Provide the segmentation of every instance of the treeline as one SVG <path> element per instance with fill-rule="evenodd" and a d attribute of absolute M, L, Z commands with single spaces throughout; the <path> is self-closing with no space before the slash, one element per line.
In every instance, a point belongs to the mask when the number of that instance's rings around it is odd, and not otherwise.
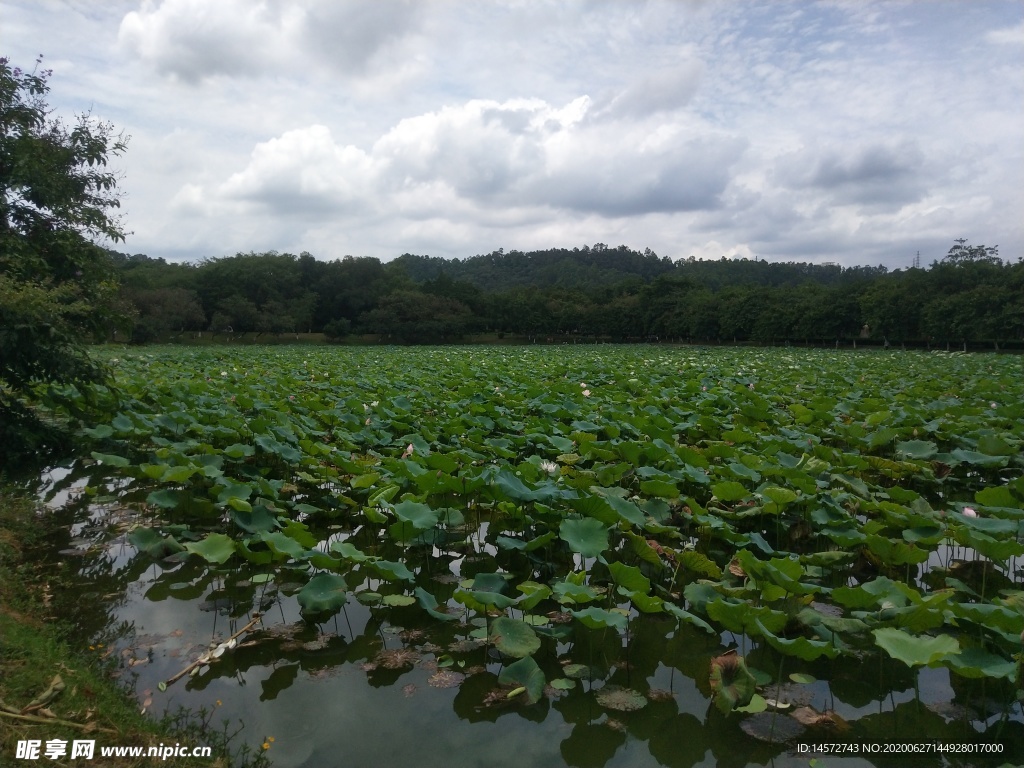
<path fill-rule="evenodd" d="M 1024 340 L 1024 261 L 1003 262 L 994 247 L 970 246 L 960 239 L 945 256 L 926 269 L 889 270 L 882 266 L 845 268 L 834 264 L 772 263 L 757 260 L 673 261 L 653 253 L 604 246 L 529 252 L 499 251 L 458 261 L 407 254 L 385 264 L 372 257 L 319 261 L 309 254 L 251 253 L 179 265 L 143 255 L 113 254 L 125 298 L 136 310 L 132 340 L 142 343 L 188 333 L 241 334 L 324 333 L 330 340 L 369 334 L 392 343 L 447 343 L 478 334 L 553 339 L 713 342 L 825 342 L 870 339 L 876 343 L 1021 345 Z"/>

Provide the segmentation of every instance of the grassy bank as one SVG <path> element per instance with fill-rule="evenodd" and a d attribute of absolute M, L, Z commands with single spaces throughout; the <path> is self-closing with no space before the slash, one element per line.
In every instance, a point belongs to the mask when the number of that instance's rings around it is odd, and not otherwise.
<path fill-rule="evenodd" d="M 22 763 L 16 758 L 19 741 L 40 740 L 39 760 L 57 766 L 83 765 L 131 768 L 160 765 L 187 768 L 238 765 L 268 765 L 265 754 L 238 754 L 232 764 L 228 750 L 236 751 L 215 712 L 182 713 L 179 717 L 156 721 L 143 714 L 137 700 L 111 680 L 112 661 L 105 649 L 94 647 L 95 656 L 84 656 L 72 647 L 76 628 L 59 619 L 51 587 L 52 566 L 42 555 L 48 532 L 46 518 L 38 515 L 34 503 L 0 487 L 0 766 Z M 189 747 L 212 746 L 213 757 L 102 757 L 101 747 L 154 747 L 178 745 Z M 70 760 L 71 745 L 74 740 L 96 740 L 93 760 Z M 66 758 L 46 760 L 46 743 L 51 740 L 67 741 Z"/>

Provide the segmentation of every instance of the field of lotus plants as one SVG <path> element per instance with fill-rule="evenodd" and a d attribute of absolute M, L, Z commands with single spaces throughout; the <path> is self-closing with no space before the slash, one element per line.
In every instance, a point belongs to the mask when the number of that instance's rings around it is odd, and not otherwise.
<path fill-rule="evenodd" d="M 263 700 L 281 695 L 300 678 L 309 681 L 307 711 L 341 695 L 343 670 L 357 670 L 367 689 L 388 687 L 394 712 L 403 698 L 448 696 L 461 724 L 517 722 L 524 740 L 547 719 L 561 723 L 551 755 L 538 748 L 528 764 L 693 766 L 734 754 L 737 765 L 796 755 L 797 743 L 901 738 L 970 742 L 972 754 L 932 753 L 920 765 L 1022 763 L 1021 653 L 1024 646 L 1024 374 L 1015 356 L 646 346 L 388 348 L 156 348 L 105 352 L 119 386 L 80 399 L 91 418 L 80 430 L 87 447 L 71 474 L 81 492 L 74 531 L 82 547 L 114 562 L 123 587 L 142 601 L 174 605 L 180 625 L 148 643 L 164 661 L 148 692 L 152 700 L 215 689 L 217 697 L 244 700 L 243 681 L 262 680 Z M 280 735 L 270 752 L 285 765 L 314 765 L 328 746 L 288 747 Z M 210 614 L 227 618 L 179 655 L 168 653 L 176 637 L 194 635 Z M 517 764 L 506 748 L 488 764 Z M 418 764 L 434 764 L 421 743 Z"/>

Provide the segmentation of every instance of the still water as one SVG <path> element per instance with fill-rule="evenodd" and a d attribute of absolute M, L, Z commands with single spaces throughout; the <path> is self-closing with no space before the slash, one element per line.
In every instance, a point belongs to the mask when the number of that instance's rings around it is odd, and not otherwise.
<path fill-rule="evenodd" d="M 156 715 L 182 708 L 212 711 L 212 722 L 243 728 L 238 739 L 255 747 L 267 742 L 273 764 L 281 768 L 316 768 L 322 766 L 576 766 L 583 768 L 638 766 L 807 766 L 811 757 L 799 745 L 830 737 L 854 744 L 905 738 L 1000 742 L 1006 751 L 999 757 L 945 755 L 914 760 L 914 766 L 1024 764 L 1024 727 L 1012 692 L 949 675 L 946 670 L 922 670 L 916 695 L 911 670 L 891 659 L 846 657 L 810 663 L 778 655 L 734 634 L 710 635 L 659 615 L 631 615 L 628 635 L 602 630 L 577 631 L 570 640 L 549 636 L 536 656 L 548 681 L 562 681 L 531 706 L 497 680 L 508 660 L 481 639 L 483 619 L 444 623 L 432 620 L 418 605 L 373 608 L 351 599 L 340 613 L 320 623 L 303 619 L 295 595 L 303 581 L 281 569 L 269 580 L 247 562 L 216 569 L 197 558 L 155 561 L 127 543 L 126 533 L 137 520 L 123 501 L 97 504 L 82 492 L 91 479 L 81 467 L 51 470 L 39 493 L 62 526 L 51 547 L 54 567 L 63 591 L 57 598 L 82 629 L 81 642 L 108 658 L 145 707 Z M 762 697 L 781 703 L 779 710 L 725 715 L 711 702 L 710 660 L 735 649 L 762 677 Z M 460 558 L 436 558 L 417 575 L 417 584 L 442 595 L 466 577 L 495 569 L 494 554 L 481 537 Z M 160 684 L 245 626 L 259 613 L 262 620 L 216 661 L 160 690 Z M 906 757 L 819 757 L 817 765 L 906 765 Z M 598 697 L 616 687 L 643 694 L 639 702 Z M 798 710 L 821 715 L 821 722 L 804 725 L 791 715 Z"/>

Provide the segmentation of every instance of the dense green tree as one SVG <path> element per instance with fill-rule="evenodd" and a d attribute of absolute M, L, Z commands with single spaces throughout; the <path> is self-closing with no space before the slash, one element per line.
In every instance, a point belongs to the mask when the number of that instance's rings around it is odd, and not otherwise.
<path fill-rule="evenodd" d="M 366 331 L 380 335 L 384 341 L 403 343 L 436 343 L 455 341 L 462 337 L 472 319 L 471 313 L 467 307 L 457 300 L 410 290 L 400 290 L 389 294 L 381 299 L 378 307 L 362 316 L 360 322 Z"/>
<path fill-rule="evenodd" d="M 183 288 L 164 287 L 160 288 L 126 289 L 124 295 L 138 310 L 131 336 L 132 342 L 141 343 L 157 340 L 169 334 L 204 330 L 207 325 L 206 317 L 195 293 Z"/>
<path fill-rule="evenodd" d="M 86 341 L 105 336 L 122 315 L 112 263 L 107 252 L 96 240 L 121 241 L 125 236 L 113 209 L 118 208 L 117 174 L 107 168 L 108 161 L 126 151 L 126 138 L 109 125 L 82 114 L 71 126 L 53 116 L 46 102 L 51 72 L 37 69 L 27 73 L 2 58 L 0 62 L 0 433 L 0 443 L 7 452 L 23 450 L 42 437 L 38 423 L 24 400 L 36 384 L 81 384 L 103 380 L 106 372 L 88 356 Z"/>

